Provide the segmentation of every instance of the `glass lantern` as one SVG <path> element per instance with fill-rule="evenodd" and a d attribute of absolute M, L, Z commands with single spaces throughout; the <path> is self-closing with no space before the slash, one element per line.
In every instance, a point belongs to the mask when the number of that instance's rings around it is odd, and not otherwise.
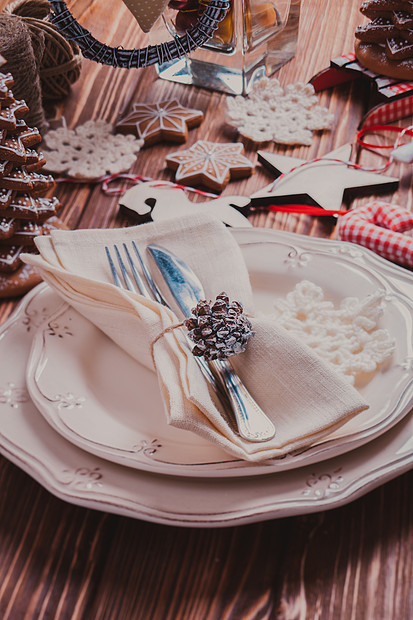
<path fill-rule="evenodd" d="M 159 77 L 172 81 L 192 85 L 236 95 L 247 95 L 257 79 L 271 75 L 295 55 L 297 43 L 301 0 L 274 0 L 270 2 L 262 0 L 232 0 L 231 7 L 212 39 L 186 57 L 159 65 L 155 65 Z M 162 15 L 161 23 L 152 36 L 155 42 L 180 33 L 180 26 L 185 27 L 185 12 L 189 15 L 190 11 L 179 11 L 169 8 Z M 198 0 L 199 10 L 211 0 Z"/>

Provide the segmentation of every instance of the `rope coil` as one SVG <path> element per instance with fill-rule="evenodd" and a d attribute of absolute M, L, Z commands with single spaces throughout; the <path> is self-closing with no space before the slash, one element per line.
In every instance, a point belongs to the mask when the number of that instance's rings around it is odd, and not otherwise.
<path fill-rule="evenodd" d="M 90 32 L 81 26 L 70 12 L 63 0 L 49 0 L 53 10 L 52 22 L 67 39 L 75 41 L 81 50 L 84 57 L 104 65 L 109 65 L 122 68 L 142 68 L 175 60 L 186 55 L 209 40 L 214 34 L 219 24 L 225 16 L 231 4 L 231 0 L 211 0 L 206 9 L 200 16 L 196 25 L 181 36 L 175 36 L 172 40 L 155 45 L 151 45 L 140 49 L 124 49 L 120 47 L 110 47 L 94 38 Z"/>

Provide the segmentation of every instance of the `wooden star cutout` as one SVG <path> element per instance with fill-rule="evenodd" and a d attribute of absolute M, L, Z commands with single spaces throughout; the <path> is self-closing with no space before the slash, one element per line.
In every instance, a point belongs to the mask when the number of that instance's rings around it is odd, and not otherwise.
<path fill-rule="evenodd" d="M 259 151 L 258 160 L 275 174 L 277 178 L 282 174 L 286 175 L 279 183 L 271 184 L 251 195 L 251 205 L 256 206 L 270 204 L 283 204 L 302 203 L 321 207 L 327 210 L 339 210 L 342 203 L 347 197 L 349 193 L 365 193 L 383 191 L 393 191 L 397 187 L 399 179 L 376 173 L 364 171 L 345 165 L 350 159 L 352 147 L 349 143 L 327 154 L 314 163 L 298 168 L 305 160 Z M 327 161 L 332 158 L 339 161 Z"/>
<path fill-rule="evenodd" d="M 248 176 L 253 172 L 254 164 L 243 155 L 244 149 L 242 143 L 216 143 L 199 139 L 190 149 L 175 152 L 166 157 L 167 166 L 176 171 L 175 180 L 181 183 L 192 185 L 202 184 L 210 189 L 220 192 L 225 188 L 231 178 L 238 178 Z"/>
<path fill-rule="evenodd" d="M 199 126 L 203 119 L 203 115 L 202 111 L 184 107 L 175 99 L 152 104 L 138 103 L 133 104 L 132 111 L 128 114 L 116 124 L 116 129 L 122 133 L 136 133 L 139 138 L 144 140 L 146 146 L 162 141 L 185 142 L 188 137 L 188 129 Z"/>

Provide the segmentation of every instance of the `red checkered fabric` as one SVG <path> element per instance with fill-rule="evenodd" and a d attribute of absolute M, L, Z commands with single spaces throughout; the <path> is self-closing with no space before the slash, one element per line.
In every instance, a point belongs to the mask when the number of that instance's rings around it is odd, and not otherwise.
<path fill-rule="evenodd" d="M 340 218 L 338 229 L 338 237 L 342 240 L 356 243 L 369 249 L 389 260 L 401 265 L 413 267 L 413 238 L 402 233 L 413 228 L 413 214 L 399 206 L 381 202 L 373 202 L 365 206 L 350 211 Z"/>
<path fill-rule="evenodd" d="M 361 124 L 362 128 L 366 128 L 378 124 L 385 124 L 408 117 L 413 114 L 413 95 L 409 95 L 402 98 L 386 103 L 378 105 L 366 114 Z"/>

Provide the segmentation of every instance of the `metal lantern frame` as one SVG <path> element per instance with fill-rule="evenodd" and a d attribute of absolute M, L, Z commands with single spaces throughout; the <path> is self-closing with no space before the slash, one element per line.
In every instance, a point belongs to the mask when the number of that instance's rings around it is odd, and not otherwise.
<path fill-rule="evenodd" d="M 205 43 L 211 38 L 230 8 L 232 0 L 211 0 L 205 10 L 199 17 L 195 26 L 187 31 L 183 35 L 174 37 L 168 41 L 138 49 L 125 49 L 121 47 L 111 47 L 95 39 L 91 33 L 79 24 L 67 7 L 66 2 L 62 0 L 49 0 L 53 12 L 51 19 L 53 23 L 67 39 L 77 43 L 84 57 L 104 65 L 109 65 L 122 68 L 142 68 L 157 64 L 161 65 L 187 55 L 192 51 Z"/>

